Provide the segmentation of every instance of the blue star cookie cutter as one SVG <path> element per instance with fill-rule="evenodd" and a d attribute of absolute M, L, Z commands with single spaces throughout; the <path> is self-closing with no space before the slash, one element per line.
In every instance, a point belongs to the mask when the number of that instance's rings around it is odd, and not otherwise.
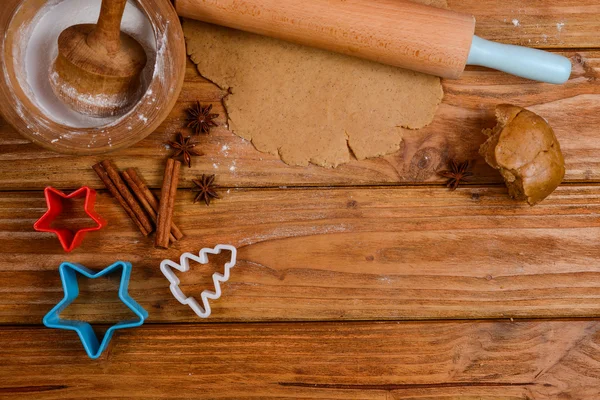
<path fill-rule="evenodd" d="M 76 332 L 80 338 L 85 350 L 90 358 L 97 359 L 107 347 L 115 330 L 137 327 L 141 326 L 148 317 L 148 312 L 132 299 L 128 293 L 128 286 L 132 265 L 127 262 L 119 261 L 99 272 L 95 272 L 81 265 L 65 262 L 60 265 L 59 270 L 65 296 L 53 309 L 44 316 L 43 321 L 44 325 L 49 328 L 72 330 Z M 118 295 L 122 302 L 138 317 L 134 320 L 122 321 L 110 327 L 106 332 L 101 342 L 96 335 L 91 325 L 87 322 L 74 320 L 65 320 L 60 318 L 60 313 L 66 309 L 79 295 L 79 287 L 77 279 L 77 273 L 91 279 L 103 277 L 122 268 L 122 272 Z"/>

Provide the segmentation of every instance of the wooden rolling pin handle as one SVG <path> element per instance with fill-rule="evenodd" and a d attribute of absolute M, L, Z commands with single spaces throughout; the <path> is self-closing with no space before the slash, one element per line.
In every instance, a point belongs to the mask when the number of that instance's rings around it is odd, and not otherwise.
<path fill-rule="evenodd" d="M 120 36 L 121 32 L 120 28 L 123 15 L 127 0 L 102 0 L 100 15 L 95 29 L 88 35 L 87 42 L 90 47 L 94 49 L 98 49 L 102 47 L 110 54 L 114 54 L 119 51 L 121 44 Z"/>
<path fill-rule="evenodd" d="M 413 70 L 449 78 L 459 78 L 465 68 L 475 29 L 475 21 L 473 16 L 402 0 L 175 0 L 176 11 L 181 16 L 273 37 L 301 44 L 325 49 Z"/>

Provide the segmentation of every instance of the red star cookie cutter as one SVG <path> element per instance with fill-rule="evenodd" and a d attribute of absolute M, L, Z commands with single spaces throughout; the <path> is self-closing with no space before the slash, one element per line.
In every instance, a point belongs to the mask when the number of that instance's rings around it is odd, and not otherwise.
<path fill-rule="evenodd" d="M 97 231 L 104 227 L 106 223 L 94 210 L 96 195 L 95 190 L 85 186 L 67 195 L 53 187 L 46 187 L 44 191 L 48 209 L 46 213 L 34 224 L 34 230 L 41 232 L 45 232 L 56 233 L 63 248 L 66 252 L 70 252 L 80 245 L 83 240 L 86 232 Z M 96 226 L 85 228 L 75 231 L 65 228 L 54 228 L 52 225 L 56 218 L 63 211 L 63 204 L 66 200 L 84 198 L 84 210 L 89 217 L 96 223 Z"/>

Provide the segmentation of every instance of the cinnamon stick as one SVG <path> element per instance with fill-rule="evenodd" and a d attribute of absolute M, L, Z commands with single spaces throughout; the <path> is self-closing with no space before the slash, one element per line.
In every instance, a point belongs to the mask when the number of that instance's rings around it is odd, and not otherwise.
<path fill-rule="evenodd" d="M 150 217 L 150 218 L 156 225 L 157 221 L 157 213 L 152 207 L 147 200 L 141 188 L 135 182 L 127 171 L 123 171 L 121 174 L 123 178 L 130 188 L 133 193 L 139 201 L 141 205 L 145 210 Z M 169 242 L 173 243 L 177 241 L 173 234 L 170 234 Z"/>
<path fill-rule="evenodd" d="M 134 168 L 129 168 L 123 173 L 127 173 L 128 176 L 133 182 L 145 197 L 147 204 L 149 204 L 157 216 L 159 209 L 159 201 L 145 183 L 138 175 Z M 178 240 L 182 239 L 184 235 L 176 225 L 173 221 L 171 228 L 171 234 Z"/>
<path fill-rule="evenodd" d="M 146 231 L 151 232 L 153 231 L 153 226 L 149 219 L 139 205 L 121 178 L 117 171 L 109 160 L 103 160 L 101 163 L 111 180 L 118 190 L 121 195 L 133 211 L 140 222 Z"/>
<path fill-rule="evenodd" d="M 138 219 L 134 212 L 125 200 L 117 188 L 111 180 L 107 172 L 101 164 L 96 164 L 92 167 L 104 184 L 107 189 L 118 202 L 125 211 L 133 221 L 137 225 L 141 232 L 145 236 L 149 236 L 150 231 L 146 229 L 142 223 Z"/>
<path fill-rule="evenodd" d="M 164 175 L 158 214 L 157 221 L 157 230 L 156 234 L 155 247 L 160 248 L 168 248 L 169 244 L 169 236 L 171 228 L 175 201 L 181 163 L 171 158 L 169 158 L 166 165 Z"/>

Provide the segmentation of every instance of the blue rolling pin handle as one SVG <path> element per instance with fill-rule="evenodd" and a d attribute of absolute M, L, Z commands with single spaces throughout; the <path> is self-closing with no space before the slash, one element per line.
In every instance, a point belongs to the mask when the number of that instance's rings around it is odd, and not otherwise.
<path fill-rule="evenodd" d="M 540 50 L 519 46 L 503 44 L 490 41 L 474 36 L 468 59 L 467 64 L 488 67 L 522 77 L 538 81 L 556 84 L 562 84 L 569 80 L 571 73 L 572 66 L 569 59 L 565 57 Z"/>

